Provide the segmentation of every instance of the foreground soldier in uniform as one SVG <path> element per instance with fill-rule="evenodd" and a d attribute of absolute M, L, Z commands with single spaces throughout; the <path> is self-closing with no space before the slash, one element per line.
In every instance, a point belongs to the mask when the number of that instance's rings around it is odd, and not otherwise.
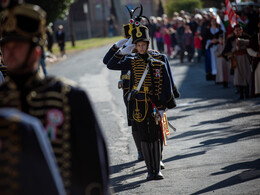
<path fill-rule="evenodd" d="M 42 195 L 47 194 L 60 195 L 64 195 L 65 193 L 64 187 L 53 155 L 51 146 L 46 136 L 43 131 L 43 128 L 39 120 L 31 116 L 25 114 L 14 109 L 0 109 L 0 194 L 7 195 L 11 194 Z"/>
<path fill-rule="evenodd" d="M 131 70 L 130 89 L 131 89 L 128 97 L 129 105 L 129 115 L 132 119 L 132 122 L 137 126 L 141 141 L 141 146 L 148 172 L 147 180 L 152 180 L 163 179 L 160 166 L 161 156 L 161 135 L 160 115 L 159 110 L 164 110 L 167 108 L 172 108 L 176 106 L 172 92 L 170 79 L 164 62 L 155 59 L 150 55 L 148 54 L 149 38 L 148 29 L 142 25 L 136 26 L 132 32 L 132 37 L 133 43 L 124 48 L 120 49 L 110 60 L 107 65 L 108 68 L 114 70 Z M 132 54 L 133 49 L 137 50 L 137 54 Z"/>
<path fill-rule="evenodd" d="M 1 26 L 1 39 L 0 41 L 4 59 L 9 75 L 5 83 L 0 86 L 0 107 L 13 107 L 40 119 L 51 142 L 59 169 L 67 194 L 109 194 L 109 190 L 108 159 L 105 141 L 95 116 L 90 102 L 85 92 L 72 84 L 71 82 L 51 77 L 42 78 L 38 71 L 38 66 L 41 55 L 41 50 L 40 46 L 44 43 L 45 23 L 45 12 L 38 6 L 25 4 L 15 6 L 4 12 L 2 16 L 5 22 Z"/>

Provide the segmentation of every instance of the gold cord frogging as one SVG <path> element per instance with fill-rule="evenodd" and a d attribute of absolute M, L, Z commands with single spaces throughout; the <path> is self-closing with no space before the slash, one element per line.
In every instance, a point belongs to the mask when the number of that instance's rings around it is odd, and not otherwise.
<path fill-rule="evenodd" d="M 148 89 L 149 89 L 148 87 L 144 87 L 145 97 L 145 113 L 143 118 L 142 119 L 142 114 L 140 113 L 140 109 L 138 109 L 138 101 L 139 100 L 135 99 L 136 103 L 136 108 L 134 112 L 133 113 L 133 119 L 138 122 L 140 122 L 144 121 L 144 120 L 146 117 L 148 110 L 148 104 L 147 97 Z"/>

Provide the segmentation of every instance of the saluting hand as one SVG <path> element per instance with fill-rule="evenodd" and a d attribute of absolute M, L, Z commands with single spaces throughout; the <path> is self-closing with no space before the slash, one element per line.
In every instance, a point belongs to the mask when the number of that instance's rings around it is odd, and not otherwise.
<path fill-rule="evenodd" d="M 126 47 L 132 44 L 132 37 L 130 37 L 127 41 L 124 46 Z"/>
<path fill-rule="evenodd" d="M 122 55 L 126 55 L 131 54 L 134 48 L 136 47 L 135 44 L 130 44 L 132 45 L 129 45 L 126 47 L 120 50 L 120 54 Z"/>
<path fill-rule="evenodd" d="M 131 54 L 133 50 L 136 46 L 135 44 L 132 44 L 132 38 L 130 38 L 125 44 L 124 46 L 126 46 L 122 48 L 119 53 L 122 55 L 126 55 Z"/>
<path fill-rule="evenodd" d="M 119 41 L 115 43 L 116 47 L 119 48 L 123 47 L 124 45 L 128 40 L 129 39 L 121 39 L 123 40 L 119 40 Z"/>

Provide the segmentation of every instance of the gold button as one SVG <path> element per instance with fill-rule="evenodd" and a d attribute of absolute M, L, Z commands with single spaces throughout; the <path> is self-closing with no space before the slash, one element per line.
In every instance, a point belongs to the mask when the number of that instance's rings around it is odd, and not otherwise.
<path fill-rule="evenodd" d="M 36 97 L 37 93 L 34 91 L 32 91 L 30 95 L 32 96 L 30 97 Z"/>

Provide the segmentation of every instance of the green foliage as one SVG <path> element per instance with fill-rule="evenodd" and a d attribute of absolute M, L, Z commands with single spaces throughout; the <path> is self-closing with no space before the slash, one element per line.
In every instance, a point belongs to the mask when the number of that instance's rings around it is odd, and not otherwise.
<path fill-rule="evenodd" d="M 83 40 L 79 40 L 75 41 L 75 47 L 72 46 L 70 41 L 66 42 L 65 46 L 65 50 L 67 54 L 73 53 L 79 51 L 95 48 L 103 46 L 108 44 L 112 44 L 124 38 L 121 36 L 117 36 L 115 37 L 95 38 L 87 39 Z M 59 48 L 57 44 L 54 44 L 53 49 L 54 54 L 59 54 Z"/>
<path fill-rule="evenodd" d="M 195 8 L 202 8 L 202 4 L 201 0 L 169 0 L 167 4 L 166 3 L 167 15 L 171 17 L 172 17 L 174 11 L 179 12 L 181 10 L 183 10 L 192 13 L 194 12 Z"/>
<path fill-rule="evenodd" d="M 29 3 L 39 5 L 42 9 L 46 11 L 47 15 L 47 24 L 56 20 L 60 18 L 63 18 L 67 16 L 69 6 L 75 1 L 73 0 L 25 0 L 26 3 Z"/>

